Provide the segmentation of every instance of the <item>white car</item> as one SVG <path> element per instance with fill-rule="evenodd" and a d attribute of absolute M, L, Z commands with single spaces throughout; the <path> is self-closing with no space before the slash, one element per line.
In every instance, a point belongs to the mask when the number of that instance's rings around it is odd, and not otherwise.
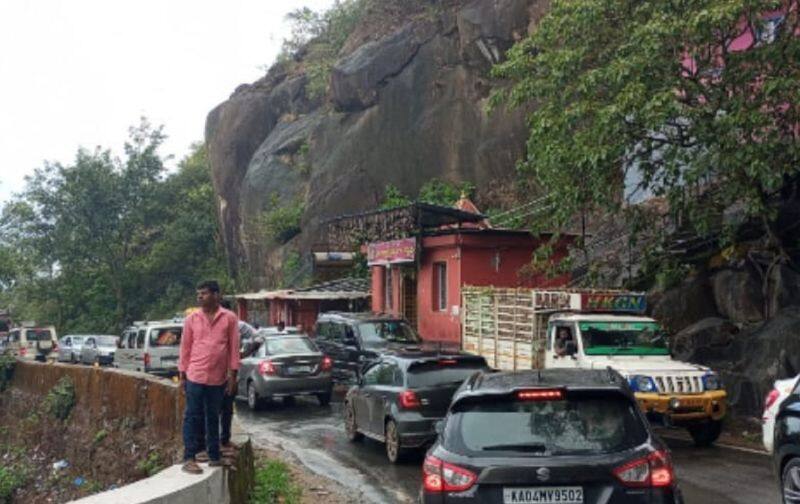
<path fill-rule="evenodd" d="M 764 411 L 762 417 L 762 438 L 763 444 L 768 452 L 772 453 L 773 449 L 775 417 L 783 401 L 791 394 L 800 378 L 800 374 L 797 377 L 775 381 L 773 389 L 767 394 L 764 404 Z"/>

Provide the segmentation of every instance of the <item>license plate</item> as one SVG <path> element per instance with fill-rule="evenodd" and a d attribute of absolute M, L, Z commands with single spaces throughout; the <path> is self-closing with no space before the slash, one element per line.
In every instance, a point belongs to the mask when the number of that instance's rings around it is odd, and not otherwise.
<path fill-rule="evenodd" d="M 311 372 L 311 366 L 294 366 L 288 368 L 289 373 L 294 374 L 307 373 Z"/>
<path fill-rule="evenodd" d="M 584 500 L 583 487 L 528 487 L 526 488 L 504 488 L 504 504 L 510 504 L 583 504 Z"/>

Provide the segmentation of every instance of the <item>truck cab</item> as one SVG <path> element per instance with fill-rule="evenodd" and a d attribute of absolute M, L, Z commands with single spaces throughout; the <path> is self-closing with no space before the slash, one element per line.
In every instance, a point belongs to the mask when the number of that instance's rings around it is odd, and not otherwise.
<path fill-rule="evenodd" d="M 726 412 L 726 395 L 718 376 L 707 367 L 674 360 L 670 354 L 668 336 L 655 319 L 634 314 L 608 313 L 565 312 L 552 314 L 548 321 L 544 357 L 544 368 L 615 369 L 627 379 L 642 409 L 653 422 L 686 427 L 697 445 L 713 444 L 721 432 L 721 422 Z"/>

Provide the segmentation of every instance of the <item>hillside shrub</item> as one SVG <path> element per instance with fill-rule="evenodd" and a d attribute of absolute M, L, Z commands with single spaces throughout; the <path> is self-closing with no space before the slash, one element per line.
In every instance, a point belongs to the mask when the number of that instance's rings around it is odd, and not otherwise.
<path fill-rule="evenodd" d="M 65 376 L 59 380 L 57 384 L 48 392 L 44 402 L 46 410 L 55 418 L 62 421 L 68 418 L 76 402 L 75 387 L 73 382 L 70 378 Z"/>

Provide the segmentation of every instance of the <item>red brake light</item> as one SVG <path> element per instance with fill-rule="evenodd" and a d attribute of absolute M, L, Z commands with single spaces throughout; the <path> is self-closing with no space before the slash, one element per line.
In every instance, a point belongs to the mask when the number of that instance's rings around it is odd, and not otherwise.
<path fill-rule="evenodd" d="M 477 475 L 469 470 L 444 462 L 433 456 L 427 456 L 423 465 L 423 487 L 425 492 L 433 493 L 452 492 L 462 492 L 467 490 L 473 486 L 477 480 Z"/>
<path fill-rule="evenodd" d="M 455 365 L 459 362 L 455 359 L 441 359 L 436 362 L 440 365 Z"/>
<path fill-rule="evenodd" d="M 769 409 L 777 400 L 780 394 L 777 389 L 773 389 L 766 395 L 764 406 L 764 410 Z"/>
<path fill-rule="evenodd" d="M 269 360 L 264 360 L 259 363 L 259 374 L 264 375 L 275 375 L 276 371 L 274 364 Z"/>
<path fill-rule="evenodd" d="M 151 363 L 151 357 L 149 353 L 144 353 L 143 360 L 145 368 L 146 368 L 150 367 Z"/>
<path fill-rule="evenodd" d="M 561 389 L 538 389 L 536 390 L 523 390 L 517 392 L 517 399 L 521 401 L 539 401 L 564 400 L 564 391 Z"/>
<path fill-rule="evenodd" d="M 332 360 L 329 356 L 324 356 L 321 362 L 321 371 L 330 371 L 332 368 Z"/>
<path fill-rule="evenodd" d="M 616 477 L 625 485 L 629 487 L 666 487 L 671 485 L 674 479 L 673 468 L 667 451 L 656 451 L 645 457 L 635 460 L 617 468 L 613 472 Z"/>
<path fill-rule="evenodd" d="M 421 403 L 415 391 L 407 390 L 400 393 L 398 397 L 398 401 L 401 408 L 406 409 L 415 409 L 421 407 Z"/>

